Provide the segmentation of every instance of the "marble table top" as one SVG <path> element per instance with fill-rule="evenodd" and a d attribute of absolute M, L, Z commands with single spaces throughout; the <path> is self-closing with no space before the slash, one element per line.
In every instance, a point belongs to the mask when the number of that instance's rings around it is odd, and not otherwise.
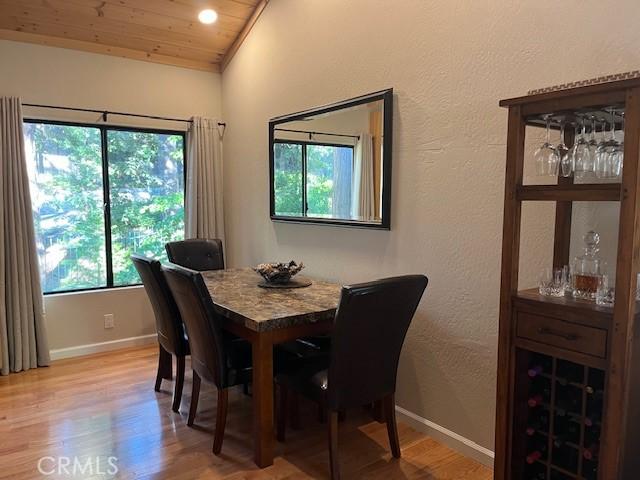
<path fill-rule="evenodd" d="M 249 329 L 261 332 L 333 319 L 340 297 L 341 285 L 313 279 L 312 285 L 303 288 L 287 289 L 271 289 L 258 287 L 261 277 L 250 268 L 201 272 L 203 279 L 215 306 L 219 313 L 230 319 L 241 323 Z M 305 278 L 298 275 L 296 278 Z"/>

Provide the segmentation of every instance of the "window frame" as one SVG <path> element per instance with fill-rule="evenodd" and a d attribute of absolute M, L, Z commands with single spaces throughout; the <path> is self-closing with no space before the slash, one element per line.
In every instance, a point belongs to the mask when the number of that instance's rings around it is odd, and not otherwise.
<path fill-rule="evenodd" d="M 112 247 L 110 181 L 109 182 L 108 131 L 118 131 L 181 136 L 183 141 L 183 188 L 184 194 L 183 207 L 186 211 L 187 162 L 187 131 L 142 127 L 132 127 L 117 125 L 111 125 L 99 123 L 65 121 L 59 120 L 51 120 L 36 118 L 23 118 L 23 123 L 92 128 L 100 130 L 101 146 L 101 155 L 103 198 L 103 208 L 105 243 L 106 286 L 42 292 L 44 296 L 52 295 L 77 293 L 127 288 L 141 286 L 142 282 L 124 285 L 114 285 Z"/>
<path fill-rule="evenodd" d="M 323 217 L 312 216 L 308 216 L 307 185 L 307 145 L 343 148 L 350 148 L 352 152 L 352 166 L 355 153 L 355 146 L 348 144 L 332 143 L 300 140 L 274 139 L 273 144 L 275 148 L 275 144 L 285 144 L 300 145 L 302 153 L 302 201 L 303 211 L 300 217 L 296 217 L 294 218 L 317 219 Z M 272 182 L 275 182 L 275 165 L 274 168 L 274 174 Z M 275 194 L 275 184 L 273 184 L 274 192 Z M 275 160 L 275 152 L 274 154 L 274 162 Z M 274 213 L 275 211 L 275 204 L 274 206 Z"/>

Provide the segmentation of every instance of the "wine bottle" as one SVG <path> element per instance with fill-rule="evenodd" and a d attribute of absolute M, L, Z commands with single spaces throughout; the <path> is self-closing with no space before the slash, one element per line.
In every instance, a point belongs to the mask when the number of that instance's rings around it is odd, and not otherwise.
<path fill-rule="evenodd" d="M 544 399 L 542 395 L 540 394 L 536 394 L 528 399 L 527 403 L 530 408 L 534 408 L 539 406 L 543 404 Z"/>
<path fill-rule="evenodd" d="M 561 418 L 556 418 L 556 421 L 554 425 L 554 429 L 555 437 L 553 442 L 556 447 L 560 447 L 569 442 L 570 443 L 578 444 L 580 440 L 580 426 L 576 422 L 572 421 L 567 417 L 563 417 Z"/>
<path fill-rule="evenodd" d="M 534 378 L 541 374 L 544 371 L 542 366 L 540 365 L 534 365 L 528 369 L 528 375 L 530 378 Z"/>
<path fill-rule="evenodd" d="M 526 457 L 526 464 L 532 464 L 539 460 L 543 457 L 547 450 L 547 446 L 544 442 L 539 442 L 538 446 L 534 449 L 529 452 Z"/>
<path fill-rule="evenodd" d="M 583 452 L 583 457 L 587 460 L 594 460 L 598 457 L 599 451 L 599 444 L 595 443 L 597 444 L 592 444 L 591 446 L 584 449 Z"/>
<path fill-rule="evenodd" d="M 542 458 L 543 454 L 540 450 L 535 450 L 527 455 L 526 460 L 527 464 L 532 464 L 536 462 L 538 460 Z"/>
<path fill-rule="evenodd" d="M 529 419 L 527 426 L 525 431 L 527 436 L 532 436 L 538 431 L 547 432 L 549 427 L 549 417 L 547 412 L 536 412 L 536 415 L 532 418 Z"/>

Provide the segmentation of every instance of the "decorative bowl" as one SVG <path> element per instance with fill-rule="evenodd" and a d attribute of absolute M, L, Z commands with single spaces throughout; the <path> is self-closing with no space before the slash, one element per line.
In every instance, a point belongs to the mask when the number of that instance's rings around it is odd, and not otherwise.
<path fill-rule="evenodd" d="M 304 264 L 301 262 L 298 264 L 293 260 L 288 263 L 263 263 L 253 268 L 254 271 L 262 276 L 267 283 L 276 284 L 285 284 L 290 282 L 292 277 L 299 273 L 304 268 Z"/>

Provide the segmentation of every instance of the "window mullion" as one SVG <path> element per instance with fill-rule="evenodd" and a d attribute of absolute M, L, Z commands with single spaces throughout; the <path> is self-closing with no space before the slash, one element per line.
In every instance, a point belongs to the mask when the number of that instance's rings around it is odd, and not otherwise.
<path fill-rule="evenodd" d="M 302 147 L 302 208 L 302 216 L 306 218 L 308 210 L 307 197 L 307 144 L 303 142 Z"/>
<path fill-rule="evenodd" d="M 109 182 L 108 140 L 107 127 L 100 127 L 102 147 L 102 165 L 103 187 L 103 208 L 104 216 L 105 238 L 106 266 L 107 271 L 106 273 L 107 287 L 111 287 L 114 285 L 113 276 L 112 246 L 111 227 L 111 208 Z"/>

